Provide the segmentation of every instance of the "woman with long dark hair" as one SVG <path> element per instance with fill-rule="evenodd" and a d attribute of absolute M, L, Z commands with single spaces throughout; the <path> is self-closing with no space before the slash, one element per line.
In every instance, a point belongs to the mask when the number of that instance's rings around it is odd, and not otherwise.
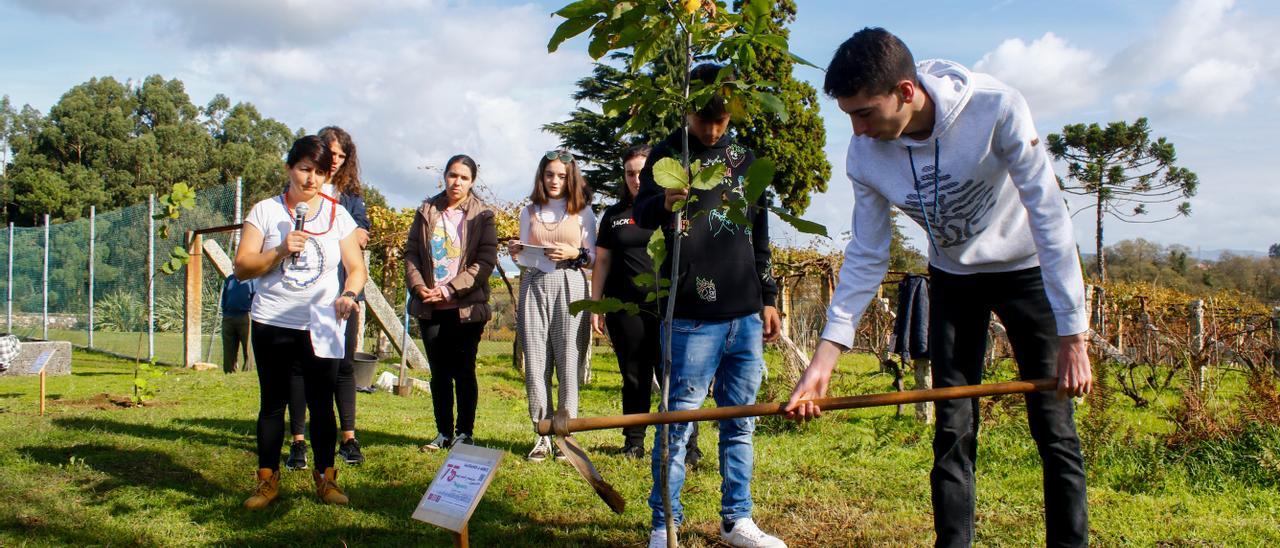
<path fill-rule="evenodd" d="M 521 265 L 520 294 L 517 318 L 519 340 L 524 353 L 526 391 L 532 425 L 554 414 L 551 395 L 552 375 L 557 377 L 559 406 L 576 418 L 578 403 L 578 386 L 589 355 L 590 321 L 585 313 L 570 314 L 569 303 L 589 297 L 588 283 L 580 269 L 591 267 L 594 262 L 596 223 L 590 208 L 591 193 L 572 155 L 565 150 L 548 151 L 540 160 L 535 176 L 530 205 L 522 209 L 519 221 L 520 240 L 509 244 L 509 251 Z M 555 452 L 548 436 L 539 436 L 527 458 L 532 461 L 542 461 Z"/>
<path fill-rule="evenodd" d="M 351 215 L 332 198 L 320 192 L 332 165 L 332 153 L 321 138 L 311 135 L 294 141 L 286 160 L 289 183 L 284 194 L 261 201 L 246 216 L 235 260 L 235 275 L 242 280 L 259 279 L 252 309 L 252 337 L 260 386 L 260 407 L 257 423 L 258 482 L 254 492 L 243 504 L 250 509 L 262 509 L 278 496 L 280 452 L 284 436 L 284 412 L 290 398 L 291 377 L 296 373 L 303 377 L 306 400 L 311 413 L 311 432 L 316 469 L 312 472 L 319 498 L 329 504 L 347 504 L 348 498 L 337 485 L 334 461 L 337 426 L 334 419 L 333 404 L 339 363 L 345 352 L 345 323 L 357 309 L 355 298 L 367 278 Z M 338 282 L 338 264 L 347 270 L 345 282 Z M 302 229 L 295 230 L 295 217 L 302 212 Z"/>
<path fill-rule="evenodd" d="M 404 250 L 406 286 L 414 296 L 410 301 L 410 313 L 418 318 L 422 338 L 431 370 L 431 387 L 433 407 L 438 434 L 422 449 L 435 450 L 473 442 L 478 390 L 475 367 L 478 345 L 486 323 L 491 317 L 489 280 L 497 261 L 497 231 L 493 212 L 472 190 L 479 168 L 471 157 L 459 154 L 449 158 L 444 174 L 445 190 L 424 201 L 415 215 Z M 454 401 L 457 405 L 456 423 L 454 419 Z"/>
<path fill-rule="evenodd" d="M 347 210 L 356 224 L 354 235 L 361 250 L 367 246 L 371 224 L 368 218 L 359 171 L 358 149 L 349 133 L 337 126 L 326 126 L 317 133 L 331 153 L 333 159 L 327 182 L 322 185 L 322 193 L 337 199 L 338 204 Z M 338 455 L 346 464 L 360 465 L 365 459 L 355 435 L 356 395 L 354 376 L 354 355 L 360 345 L 358 339 L 359 326 L 357 321 L 349 321 L 345 335 L 346 353 L 340 363 L 335 397 L 341 430 L 341 438 Z M 285 466 L 291 469 L 307 469 L 305 433 L 306 399 L 301 376 L 295 376 L 292 385 L 292 395 L 289 407 L 290 427 L 293 439 Z M 345 282 L 346 272 L 340 264 L 338 274 L 340 283 Z M 357 303 L 364 300 L 363 290 L 357 290 Z"/>
<path fill-rule="evenodd" d="M 644 273 L 653 274 L 653 263 L 647 252 L 647 245 L 654 231 L 638 227 L 632 216 L 632 204 L 640 184 L 640 173 L 650 152 L 649 145 L 636 145 L 627 149 L 622 158 L 624 177 L 617 202 L 605 210 L 601 219 L 596 244 L 596 264 L 592 272 L 592 299 L 614 298 L 641 305 L 641 313 L 632 315 L 622 311 L 592 316 L 592 327 L 595 332 L 602 334 L 606 326 L 622 375 L 622 410 L 624 414 L 647 413 L 650 408 L 653 372 L 659 368 L 660 352 L 658 309 L 656 302 L 646 302 L 645 297 L 650 288 L 638 287 L 633 281 L 636 276 Z M 645 454 L 644 442 L 645 426 L 623 428 L 624 442 L 621 454 L 634 458 L 643 458 Z"/>

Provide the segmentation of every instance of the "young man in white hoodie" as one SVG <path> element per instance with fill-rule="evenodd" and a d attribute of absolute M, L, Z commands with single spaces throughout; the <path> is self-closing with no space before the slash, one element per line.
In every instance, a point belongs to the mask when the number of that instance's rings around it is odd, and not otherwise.
<path fill-rule="evenodd" d="M 916 221 L 928 235 L 931 284 L 930 349 L 935 388 L 981 383 L 989 317 L 994 311 L 1006 327 L 1022 379 L 1058 377 L 1058 394 L 1037 393 L 1026 396 L 1030 430 L 1043 461 L 1047 545 L 1086 546 L 1088 529 L 1084 468 L 1069 397 L 1086 395 L 1092 387 L 1082 275 L 1069 217 L 1048 157 L 1021 93 L 992 78 L 947 61 L 930 60 L 917 64 L 903 42 L 882 28 L 861 30 L 839 47 L 826 73 L 824 89 L 850 117 L 855 134 L 849 143 L 846 170 L 855 192 L 852 233 L 820 343 L 786 408 L 797 421 L 819 416 L 822 409 L 808 400 L 824 396 L 839 354 L 852 346 L 856 325 L 887 270 L 891 232 L 890 208 L 894 205 Z M 973 544 L 978 405 L 976 398 L 938 402 L 931 485 L 937 546 L 967 546 Z"/>

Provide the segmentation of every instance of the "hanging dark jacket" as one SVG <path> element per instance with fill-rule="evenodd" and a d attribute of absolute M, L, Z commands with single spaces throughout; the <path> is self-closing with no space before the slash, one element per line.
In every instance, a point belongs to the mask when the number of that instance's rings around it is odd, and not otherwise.
<path fill-rule="evenodd" d="M 908 273 L 898 285 L 899 295 L 897 313 L 894 329 L 895 340 L 893 353 L 903 356 L 904 361 L 911 359 L 928 358 L 929 295 L 928 277 Z"/>

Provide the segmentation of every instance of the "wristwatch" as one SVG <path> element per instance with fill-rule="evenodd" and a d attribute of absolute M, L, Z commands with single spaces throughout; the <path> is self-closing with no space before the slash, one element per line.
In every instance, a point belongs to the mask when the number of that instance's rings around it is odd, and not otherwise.
<path fill-rule="evenodd" d="M 345 291 L 339 296 L 349 298 L 353 300 L 357 299 L 357 295 L 355 292 L 348 290 L 349 291 Z"/>

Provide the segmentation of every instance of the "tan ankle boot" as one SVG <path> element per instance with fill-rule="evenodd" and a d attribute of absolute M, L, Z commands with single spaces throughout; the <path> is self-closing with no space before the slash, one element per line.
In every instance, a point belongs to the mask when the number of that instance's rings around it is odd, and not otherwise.
<path fill-rule="evenodd" d="M 262 468 L 257 471 L 257 478 L 258 482 L 253 494 L 249 498 L 244 501 L 244 506 L 249 509 L 254 510 L 265 508 L 269 503 L 278 497 L 279 493 L 279 471 L 266 468 Z"/>
<path fill-rule="evenodd" d="M 313 477 L 316 484 L 318 497 L 324 502 L 330 504 L 343 505 L 347 504 L 349 500 L 340 487 L 336 484 L 336 477 L 337 473 L 336 469 L 332 467 L 327 467 L 322 474 L 319 470 L 313 471 Z"/>

